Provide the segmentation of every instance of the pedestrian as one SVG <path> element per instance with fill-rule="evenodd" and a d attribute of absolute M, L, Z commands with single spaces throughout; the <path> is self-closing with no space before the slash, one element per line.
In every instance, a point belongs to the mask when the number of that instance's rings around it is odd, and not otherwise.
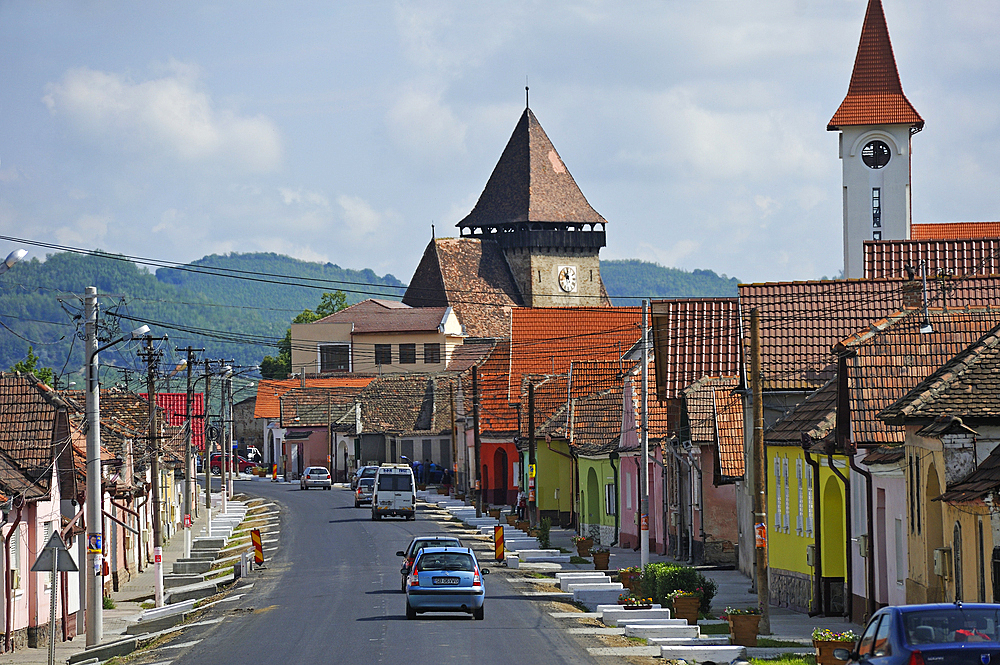
<path fill-rule="evenodd" d="M 418 484 L 422 484 L 423 483 L 422 479 L 423 467 L 422 463 L 418 460 L 413 463 L 415 476 Z"/>
<path fill-rule="evenodd" d="M 517 514 L 519 519 L 522 520 L 525 518 L 526 504 L 526 498 L 524 494 L 523 490 L 519 489 L 517 496 Z"/>

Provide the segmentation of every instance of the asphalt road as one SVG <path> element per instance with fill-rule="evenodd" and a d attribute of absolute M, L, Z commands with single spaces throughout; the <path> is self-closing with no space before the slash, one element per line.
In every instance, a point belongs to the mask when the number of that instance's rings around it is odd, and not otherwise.
<path fill-rule="evenodd" d="M 354 509 L 352 493 L 341 489 L 301 491 L 297 485 L 237 481 L 235 490 L 275 500 L 282 508 L 280 546 L 264 569 L 251 572 L 252 588 L 234 590 L 226 600 L 208 609 L 198 625 L 191 626 L 134 660 L 139 663 L 246 665 L 250 663 L 308 664 L 313 663 L 466 663 L 506 665 L 536 663 L 596 663 L 579 641 L 547 614 L 546 603 L 523 596 L 512 588 L 505 571 L 481 560 L 492 572 L 486 579 L 485 621 L 473 621 L 469 615 L 424 614 L 412 622 L 405 619 L 405 600 L 400 590 L 398 549 L 403 549 L 413 535 L 442 532 L 442 527 L 419 512 L 416 521 L 389 519 L 372 521 L 366 508 Z"/>

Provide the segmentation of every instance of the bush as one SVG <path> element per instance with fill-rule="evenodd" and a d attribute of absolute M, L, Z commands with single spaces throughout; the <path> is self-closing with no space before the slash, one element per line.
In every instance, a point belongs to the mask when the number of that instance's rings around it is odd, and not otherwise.
<path fill-rule="evenodd" d="M 669 563 L 650 563 L 645 566 L 640 579 L 641 596 L 654 598 L 655 602 L 664 605 L 670 604 L 669 595 L 672 591 L 681 590 L 694 592 L 700 589 L 702 593 L 700 611 L 705 614 L 709 613 L 712 600 L 717 592 L 717 585 L 715 581 L 705 576 L 692 567 Z"/>
<path fill-rule="evenodd" d="M 550 545 L 550 539 L 551 519 L 547 517 L 541 519 L 540 525 L 537 528 L 538 534 L 537 538 L 541 549 L 549 549 Z"/>

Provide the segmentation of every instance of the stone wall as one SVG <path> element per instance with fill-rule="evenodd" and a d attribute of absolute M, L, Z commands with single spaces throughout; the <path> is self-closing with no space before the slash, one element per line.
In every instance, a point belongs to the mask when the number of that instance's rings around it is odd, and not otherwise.
<path fill-rule="evenodd" d="M 811 593 L 812 580 L 810 576 L 797 572 L 771 568 L 769 579 L 770 603 L 774 606 L 787 608 L 801 612 L 808 612 Z"/>

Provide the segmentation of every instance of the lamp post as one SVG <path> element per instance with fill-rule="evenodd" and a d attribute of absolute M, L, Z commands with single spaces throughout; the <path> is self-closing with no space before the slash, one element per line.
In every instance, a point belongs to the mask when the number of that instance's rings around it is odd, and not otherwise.
<path fill-rule="evenodd" d="M 22 249 L 13 250 L 0 265 L 0 274 L 3 274 L 11 268 L 27 254 L 26 250 Z"/>
<path fill-rule="evenodd" d="M 125 336 L 99 347 L 97 343 L 97 287 L 87 287 L 85 298 L 87 357 L 86 371 L 87 375 L 86 406 L 87 432 L 86 493 L 87 561 L 84 575 L 87 579 L 86 626 L 86 646 L 90 647 L 100 643 L 103 636 L 103 591 L 102 576 L 103 494 L 101 485 L 99 368 L 98 353 L 121 342 L 134 340 L 149 333 L 149 326 L 143 325 Z"/>

